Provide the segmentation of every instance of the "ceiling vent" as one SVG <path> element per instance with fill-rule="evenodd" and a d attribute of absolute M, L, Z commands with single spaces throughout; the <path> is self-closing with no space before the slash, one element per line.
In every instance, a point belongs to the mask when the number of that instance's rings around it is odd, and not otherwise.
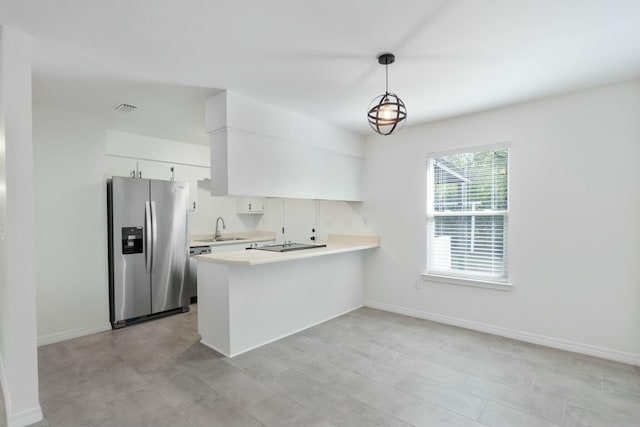
<path fill-rule="evenodd" d="M 114 107 L 115 110 L 121 112 L 127 113 L 132 111 L 138 108 L 139 107 L 129 104 L 122 103 Z"/>

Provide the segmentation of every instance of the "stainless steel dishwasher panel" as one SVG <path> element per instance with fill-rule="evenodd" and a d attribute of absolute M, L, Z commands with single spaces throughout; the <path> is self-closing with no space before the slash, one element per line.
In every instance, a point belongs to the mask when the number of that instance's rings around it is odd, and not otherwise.
<path fill-rule="evenodd" d="M 190 266 L 189 270 L 188 291 L 190 302 L 193 303 L 197 302 L 197 260 L 193 259 L 194 256 L 204 254 L 211 254 L 211 246 L 198 246 L 196 247 L 190 247 Z"/>

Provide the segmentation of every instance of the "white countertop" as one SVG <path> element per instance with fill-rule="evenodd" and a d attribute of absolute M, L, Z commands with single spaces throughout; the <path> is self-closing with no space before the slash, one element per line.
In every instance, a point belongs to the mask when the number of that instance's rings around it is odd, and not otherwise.
<path fill-rule="evenodd" d="M 380 244 L 379 236 L 334 235 L 328 235 L 327 247 L 322 247 L 310 249 L 285 252 L 275 252 L 259 250 L 243 250 L 200 255 L 193 257 L 199 261 L 204 261 L 216 263 L 235 265 L 243 265 L 247 266 L 288 261 L 347 252 L 378 248 Z M 246 239 L 241 242 L 248 242 Z"/>
<path fill-rule="evenodd" d="M 245 232 L 240 232 L 222 233 L 223 238 L 237 237 L 241 239 L 235 240 L 215 241 L 213 234 L 195 235 L 190 236 L 190 247 L 209 246 L 219 246 L 260 242 L 275 241 L 275 232 L 263 231 L 249 231 Z"/>

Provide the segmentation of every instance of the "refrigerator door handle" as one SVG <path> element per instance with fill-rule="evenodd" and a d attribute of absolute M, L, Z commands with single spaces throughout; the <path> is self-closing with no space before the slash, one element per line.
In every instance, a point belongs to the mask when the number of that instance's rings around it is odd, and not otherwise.
<path fill-rule="evenodd" d="M 145 233 L 146 242 L 145 254 L 146 270 L 149 274 L 151 272 L 152 262 L 152 220 L 151 215 L 152 215 L 150 202 L 146 201 L 145 204 Z"/>
<path fill-rule="evenodd" d="M 157 224 L 156 209 L 156 205 L 155 201 L 151 201 L 151 213 L 152 221 L 151 219 L 152 229 L 152 250 L 151 267 L 151 271 L 154 272 L 155 270 L 156 248 L 157 244 Z"/>

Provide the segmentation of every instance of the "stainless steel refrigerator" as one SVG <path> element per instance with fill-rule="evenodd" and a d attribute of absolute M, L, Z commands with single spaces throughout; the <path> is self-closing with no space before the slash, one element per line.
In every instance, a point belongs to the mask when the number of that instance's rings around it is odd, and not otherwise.
<path fill-rule="evenodd" d="M 187 277 L 189 269 L 188 207 L 189 191 L 187 183 L 136 178 L 114 177 L 107 183 L 108 203 L 110 311 L 110 318 L 113 328 L 120 328 L 130 323 L 178 311 L 188 311 Z"/>

